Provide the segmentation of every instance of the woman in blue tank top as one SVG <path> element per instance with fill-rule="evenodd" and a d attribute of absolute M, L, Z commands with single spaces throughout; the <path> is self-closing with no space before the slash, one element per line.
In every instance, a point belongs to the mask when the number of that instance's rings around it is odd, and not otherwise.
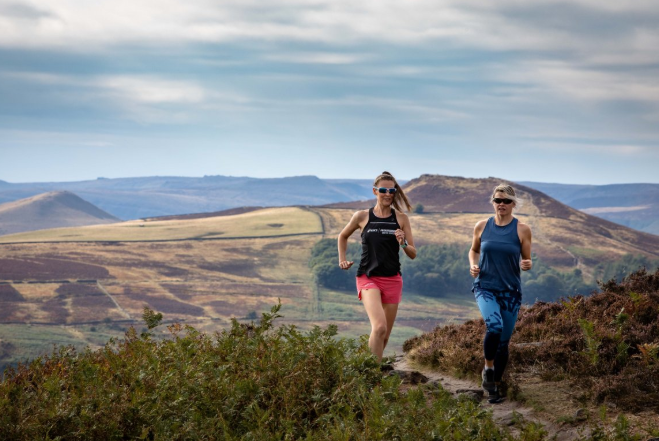
<path fill-rule="evenodd" d="M 499 385 L 508 361 L 508 345 L 513 332 L 522 297 L 521 284 L 521 270 L 527 271 L 532 268 L 531 253 L 532 234 L 530 227 L 513 216 L 513 210 L 519 202 L 511 185 L 500 184 L 494 189 L 491 200 L 495 213 L 493 217 L 478 222 L 474 229 L 472 244 L 469 254 L 470 273 L 474 278 L 473 291 L 487 329 L 483 344 L 485 364 L 482 374 L 482 386 L 489 394 L 489 402 L 496 403 L 502 401 Z"/>
<path fill-rule="evenodd" d="M 361 230 L 362 253 L 356 280 L 358 297 L 364 305 L 372 328 L 369 340 L 369 347 L 380 361 L 392 330 L 401 298 L 403 284 L 400 269 L 399 253 L 401 248 L 409 258 L 414 259 L 416 255 L 409 218 L 401 209 L 401 204 L 410 212 L 411 204 L 392 175 L 385 171 L 376 178 L 373 185 L 373 193 L 377 199 L 374 207 L 356 212 L 338 237 L 339 266 L 346 271 L 355 263 L 346 259 L 346 254 L 348 239 L 357 229 Z"/>

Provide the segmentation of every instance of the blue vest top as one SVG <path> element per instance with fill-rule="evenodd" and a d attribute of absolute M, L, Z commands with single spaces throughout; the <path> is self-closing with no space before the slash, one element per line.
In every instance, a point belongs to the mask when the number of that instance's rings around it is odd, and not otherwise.
<path fill-rule="evenodd" d="M 474 286 L 479 286 L 483 289 L 490 291 L 503 292 L 517 292 L 521 294 L 521 271 L 520 266 L 521 244 L 517 230 L 518 221 L 515 217 L 507 226 L 497 226 L 492 216 L 488 221 L 481 235 L 481 248 L 479 262 L 480 274 L 474 281 Z"/>

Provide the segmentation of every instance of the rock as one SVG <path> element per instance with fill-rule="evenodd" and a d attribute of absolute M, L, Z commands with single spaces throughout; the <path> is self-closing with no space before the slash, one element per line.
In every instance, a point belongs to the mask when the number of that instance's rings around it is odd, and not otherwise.
<path fill-rule="evenodd" d="M 471 393 L 476 395 L 480 397 L 481 399 L 484 395 L 484 391 L 481 389 L 459 389 L 454 392 L 458 395 L 460 394 Z"/>
<path fill-rule="evenodd" d="M 510 412 L 508 413 L 503 415 L 496 419 L 499 423 L 507 426 L 511 426 L 515 424 L 517 419 L 515 416 L 514 412 Z"/>
<path fill-rule="evenodd" d="M 440 381 L 441 379 L 437 380 L 433 380 L 428 383 L 428 385 L 434 388 L 436 388 L 438 389 L 442 387 Z"/>
<path fill-rule="evenodd" d="M 382 372 L 389 372 L 394 370 L 394 368 L 393 364 L 382 364 L 380 367 L 380 368 Z"/>
<path fill-rule="evenodd" d="M 458 398 L 463 397 L 472 401 L 479 404 L 482 398 L 482 390 L 480 395 L 478 394 L 473 390 L 463 390 L 463 392 L 459 392 L 459 393 L 456 391 Z"/>
<path fill-rule="evenodd" d="M 588 417 L 588 413 L 585 408 L 581 408 L 577 410 L 574 415 L 575 420 L 579 421 L 583 421 L 587 419 Z"/>
<path fill-rule="evenodd" d="M 417 371 L 409 371 L 395 370 L 391 370 L 388 375 L 394 375 L 398 376 L 401 380 L 403 384 L 410 384 L 415 385 L 420 384 L 427 383 L 429 379 L 424 375 Z"/>

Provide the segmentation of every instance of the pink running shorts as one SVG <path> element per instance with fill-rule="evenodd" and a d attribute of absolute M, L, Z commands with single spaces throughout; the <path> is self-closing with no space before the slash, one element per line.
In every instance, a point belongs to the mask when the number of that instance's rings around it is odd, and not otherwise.
<path fill-rule="evenodd" d="M 396 304 L 401 303 L 403 282 L 402 276 L 398 274 L 399 275 L 388 277 L 373 276 L 369 278 L 365 274 L 356 278 L 356 284 L 358 292 L 358 296 L 359 300 L 362 300 L 361 291 L 364 289 L 379 289 L 381 293 L 381 299 L 383 304 Z"/>

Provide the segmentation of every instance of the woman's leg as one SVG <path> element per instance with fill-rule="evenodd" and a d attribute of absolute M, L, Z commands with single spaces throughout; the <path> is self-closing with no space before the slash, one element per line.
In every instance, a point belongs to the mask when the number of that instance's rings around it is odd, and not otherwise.
<path fill-rule="evenodd" d="M 399 304 L 397 303 L 383 303 L 382 306 L 384 311 L 387 324 L 387 331 L 383 345 L 383 349 L 385 348 L 389 340 L 390 334 L 391 334 L 396 317 Z"/>
<path fill-rule="evenodd" d="M 495 294 L 489 291 L 479 289 L 475 289 L 475 295 L 476 301 L 486 326 L 486 332 L 483 343 L 485 363 L 488 368 L 492 368 L 494 365 L 495 358 L 503 330 L 503 318 L 501 314 L 501 309 Z"/>
<path fill-rule="evenodd" d="M 496 383 L 500 382 L 508 362 L 509 356 L 509 344 L 516 322 L 521 302 L 521 296 L 517 293 L 512 293 L 504 292 L 496 296 L 500 306 L 500 313 L 502 320 L 502 329 L 494 363 L 495 369 L 494 379 Z"/>
<path fill-rule="evenodd" d="M 485 366 L 481 372 L 482 382 L 482 386 L 489 394 L 491 398 L 496 398 L 495 369 L 495 361 L 503 327 L 503 321 L 500 310 L 500 306 L 498 302 L 495 294 L 489 291 L 476 288 L 474 292 L 479 309 L 486 325 L 486 333 L 483 342 L 483 349 L 485 361 Z"/>
<path fill-rule="evenodd" d="M 379 362 L 382 359 L 383 351 L 391 331 L 388 322 L 388 317 L 381 299 L 381 293 L 379 289 L 362 289 L 361 293 L 361 297 L 371 324 L 371 333 L 369 339 L 369 347 L 372 353 L 377 357 Z M 393 326 L 393 318 L 390 325 Z M 393 317 L 395 320 L 395 312 Z"/>

